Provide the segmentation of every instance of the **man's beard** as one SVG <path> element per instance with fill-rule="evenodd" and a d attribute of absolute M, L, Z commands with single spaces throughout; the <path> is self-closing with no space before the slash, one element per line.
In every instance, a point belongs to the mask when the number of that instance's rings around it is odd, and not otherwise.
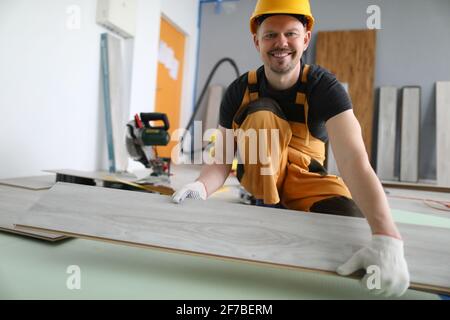
<path fill-rule="evenodd" d="M 276 66 L 270 65 L 270 68 L 274 73 L 282 75 L 282 74 L 286 74 L 295 69 L 295 68 L 297 64 L 295 61 L 291 61 L 289 64 L 282 66 Z"/>
<path fill-rule="evenodd" d="M 269 66 L 272 72 L 276 73 L 281 75 L 286 74 L 295 69 L 297 64 L 298 64 L 297 57 L 297 52 L 295 51 L 289 51 L 291 55 L 289 63 L 281 65 L 278 64 L 276 60 L 270 55 L 273 53 L 277 51 L 282 52 L 288 52 L 285 50 L 274 50 L 268 53 L 269 57 L 270 64 Z"/>

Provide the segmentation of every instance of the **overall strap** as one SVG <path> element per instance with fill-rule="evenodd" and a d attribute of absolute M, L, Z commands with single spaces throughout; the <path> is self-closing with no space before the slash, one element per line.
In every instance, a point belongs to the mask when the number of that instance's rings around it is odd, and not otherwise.
<path fill-rule="evenodd" d="M 249 103 L 258 99 L 259 97 L 259 90 L 257 82 L 257 74 L 256 70 L 253 70 L 248 72 L 248 84 L 246 89 L 240 106 L 233 119 L 233 127 L 235 124 L 234 118 L 235 119 L 240 116 L 240 115 L 246 108 Z"/>
<path fill-rule="evenodd" d="M 254 101 L 258 99 L 259 97 L 259 89 L 258 85 L 257 72 L 256 70 L 253 70 L 248 72 L 248 87 L 250 99 L 250 101 Z"/>
<path fill-rule="evenodd" d="M 308 102 L 306 98 L 306 94 L 302 92 L 297 92 L 296 103 L 296 104 L 300 105 L 304 105 L 304 110 L 305 122 L 306 130 L 305 145 L 309 145 L 310 135 L 310 133 L 308 123 L 308 119 L 309 109 Z M 301 76 L 301 83 L 306 84 L 307 84 L 307 79 L 310 68 L 310 65 L 305 64 L 302 68 L 300 78 Z"/>

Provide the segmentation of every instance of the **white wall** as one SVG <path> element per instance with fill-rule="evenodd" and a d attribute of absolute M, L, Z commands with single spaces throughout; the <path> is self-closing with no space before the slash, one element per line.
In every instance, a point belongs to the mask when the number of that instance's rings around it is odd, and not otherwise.
<path fill-rule="evenodd" d="M 0 178 L 4 178 L 39 174 L 42 169 L 68 168 L 86 170 L 97 170 L 104 162 L 106 152 L 102 105 L 100 95 L 101 90 L 100 73 L 100 34 L 106 30 L 95 24 L 96 0 L 0 0 L 0 36 L 3 40 L 0 58 Z M 195 62 L 197 7 L 197 0 L 183 0 L 181 6 L 176 0 L 138 0 L 137 32 L 134 40 L 134 49 L 130 51 L 134 59 L 131 73 L 130 116 L 137 112 L 154 110 L 160 17 L 161 12 L 179 25 L 188 36 L 188 49 L 183 96 L 183 107 L 188 114 L 192 108 L 192 96 Z M 66 26 L 68 15 L 66 11 L 71 4 L 81 8 L 81 30 L 69 30 Z"/>

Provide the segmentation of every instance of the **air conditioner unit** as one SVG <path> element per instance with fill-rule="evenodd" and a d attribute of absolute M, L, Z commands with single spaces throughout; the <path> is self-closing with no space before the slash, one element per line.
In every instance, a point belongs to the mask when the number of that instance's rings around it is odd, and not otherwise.
<path fill-rule="evenodd" d="M 97 23 L 125 38 L 130 38 L 135 37 L 137 5 L 136 0 L 98 0 L 97 5 Z"/>

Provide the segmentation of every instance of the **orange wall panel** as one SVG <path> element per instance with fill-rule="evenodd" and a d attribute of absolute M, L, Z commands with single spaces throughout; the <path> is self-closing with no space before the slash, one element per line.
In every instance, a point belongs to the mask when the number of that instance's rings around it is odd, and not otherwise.
<path fill-rule="evenodd" d="M 162 44 L 166 50 L 160 50 L 160 54 L 158 61 L 157 87 L 155 109 L 156 112 L 166 113 L 170 123 L 170 134 L 180 127 L 180 121 L 181 101 L 183 77 L 185 46 L 185 35 L 174 27 L 172 24 L 163 18 L 161 18 L 160 39 L 160 48 Z M 171 141 L 167 147 L 158 147 L 158 155 L 162 157 L 170 157 L 172 148 L 178 143 Z M 161 52 L 164 52 L 162 57 Z"/>

